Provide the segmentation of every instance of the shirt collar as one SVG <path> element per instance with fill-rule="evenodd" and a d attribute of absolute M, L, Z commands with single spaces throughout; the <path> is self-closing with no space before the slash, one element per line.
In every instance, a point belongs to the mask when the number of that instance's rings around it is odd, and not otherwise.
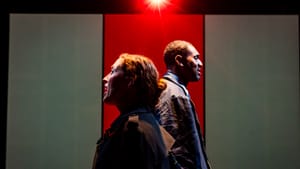
<path fill-rule="evenodd" d="M 182 81 L 180 80 L 178 76 L 169 70 L 168 70 L 164 76 L 164 78 L 168 79 L 182 88 L 187 96 L 189 96 L 189 93 L 186 87 Z"/>

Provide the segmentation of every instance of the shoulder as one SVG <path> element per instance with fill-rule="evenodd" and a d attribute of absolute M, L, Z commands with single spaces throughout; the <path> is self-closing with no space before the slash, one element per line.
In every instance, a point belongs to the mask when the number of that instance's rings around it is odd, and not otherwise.
<path fill-rule="evenodd" d="M 153 114 L 149 113 L 142 113 L 144 114 L 131 115 L 129 116 L 127 121 L 124 126 L 124 130 L 130 132 L 137 132 L 146 135 L 150 133 L 157 132 L 155 131 L 158 125 L 155 118 L 154 118 Z"/>
<path fill-rule="evenodd" d="M 166 85 L 166 89 L 162 92 L 161 97 L 165 97 L 176 96 L 174 97 L 181 96 L 185 96 L 185 94 L 182 88 L 177 84 L 169 80 L 161 78 L 163 79 L 161 79 Z"/>
<path fill-rule="evenodd" d="M 146 113 L 147 114 L 136 115 L 130 116 L 124 126 L 123 134 L 126 135 L 127 139 L 131 140 L 137 143 L 142 141 L 143 143 L 144 144 L 150 147 L 153 147 L 150 149 L 160 149 L 165 150 L 162 137 L 158 122 L 157 121 L 152 114 Z M 133 138 L 135 141 L 132 140 Z"/>

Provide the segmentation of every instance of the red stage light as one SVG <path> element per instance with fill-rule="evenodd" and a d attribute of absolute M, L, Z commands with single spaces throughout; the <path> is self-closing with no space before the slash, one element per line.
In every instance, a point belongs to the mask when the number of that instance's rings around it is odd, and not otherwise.
<path fill-rule="evenodd" d="M 169 0 L 146 0 L 146 5 L 147 3 L 148 7 L 154 10 L 158 10 L 159 11 L 164 8 L 168 5 L 170 4 Z"/>

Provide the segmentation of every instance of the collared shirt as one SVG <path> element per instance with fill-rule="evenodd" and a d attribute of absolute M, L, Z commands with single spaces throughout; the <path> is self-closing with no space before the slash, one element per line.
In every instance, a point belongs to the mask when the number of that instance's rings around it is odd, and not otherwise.
<path fill-rule="evenodd" d="M 174 74 L 168 71 L 163 77 L 163 81 L 167 84 L 167 88 L 163 92 L 161 95 L 160 100 L 156 107 L 157 109 L 156 113 L 159 123 L 174 137 L 176 141 L 171 150 L 179 164 L 185 169 L 208 169 L 210 168 L 208 163 L 206 154 L 204 150 L 204 145 L 200 130 L 200 126 L 194 106 L 190 98 L 188 91 L 184 85 L 184 84 L 180 82 L 178 77 Z"/>

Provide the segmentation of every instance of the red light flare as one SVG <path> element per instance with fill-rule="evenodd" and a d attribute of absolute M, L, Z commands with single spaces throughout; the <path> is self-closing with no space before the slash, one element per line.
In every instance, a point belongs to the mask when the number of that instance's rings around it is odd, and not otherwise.
<path fill-rule="evenodd" d="M 140 7 L 138 7 L 140 11 L 143 11 L 143 13 L 160 13 L 158 14 L 165 13 L 175 13 L 179 11 L 181 11 L 179 7 L 180 7 L 180 1 L 183 1 L 181 0 L 144 0 L 142 1 L 138 1 L 140 2 L 136 4 Z"/>
<path fill-rule="evenodd" d="M 163 9 L 167 6 L 171 4 L 170 3 L 169 0 L 146 0 L 146 3 L 148 7 L 154 10 L 162 11 L 160 10 Z"/>

